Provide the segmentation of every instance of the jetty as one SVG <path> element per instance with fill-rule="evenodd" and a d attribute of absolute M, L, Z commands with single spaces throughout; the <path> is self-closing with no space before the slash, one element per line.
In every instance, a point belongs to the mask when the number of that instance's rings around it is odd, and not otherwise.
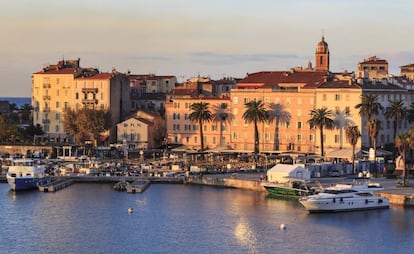
<path fill-rule="evenodd" d="M 69 186 L 73 183 L 73 180 L 71 179 L 66 179 L 64 180 L 60 180 L 54 181 L 49 184 L 41 186 L 39 186 L 39 191 L 44 192 L 54 192 L 61 189 L 65 188 Z"/>
<path fill-rule="evenodd" d="M 149 186 L 151 183 L 151 181 L 149 180 L 137 180 L 130 184 L 126 185 L 126 189 L 127 193 L 141 193 L 145 191 Z"/>

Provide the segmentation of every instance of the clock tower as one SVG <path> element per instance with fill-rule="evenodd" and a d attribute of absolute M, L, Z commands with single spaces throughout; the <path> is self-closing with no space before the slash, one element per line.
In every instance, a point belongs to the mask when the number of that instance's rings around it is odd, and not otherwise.
<path fill-rule="evenodd" d="M 325 41 L 324 36 L 322 36 L 322 38 L 320 42 L 317 45 L 315 56 L 315 70 L 318 71 L 329 71 L 329 50 L 328 45 Z"/>

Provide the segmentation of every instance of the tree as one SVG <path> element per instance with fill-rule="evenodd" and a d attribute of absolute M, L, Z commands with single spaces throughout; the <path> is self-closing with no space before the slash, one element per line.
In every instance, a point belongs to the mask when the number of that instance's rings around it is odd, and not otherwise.
<path fill-rule="evenodd" d="M 413 131 L 411 130 L 412 131 L 400 133 L 396 138 L 395 141 L 395 145 L 401 157 L 403 168 L 402 181 L 402 185 L 406 187 L 407 181 L 406 158 L 407 152 L 408 149 L 413 147 L 414 144 L 413 139 Z"/>
<path fill-rule="evenodd" d="M 371 139 L 373 142 L 374 156 L 374 160 L 376 159 L 377 143 L 377 137 L 379 132 L 382 128 L 381 126 L 381 122 L 377 119 L 372 119 L 368 121 L 367 126 L 368 134 Z M 377 173 L 377 171 L 375 168 L 375 173 Z"/>
<path fill-rule="evenodd" d="M 287 124 L 290 122 L 291 118 L 290 112 L 286 111 L 284 105 L 279 103 L 271 103 L 269 107 L 270 108 L 269 113 L 269 122 L 271 122 L 275 121 L 275 125 L 274 146 L 274 150 L 279 150 L 280 140 L 280 135 L 279 130 L 280 124 Z"/>
<path fill-rule="evenodd" d="M 75 111 L 69 108 L 64 111 L 64 119 L 63 123 L 65 128 L 69 134 L 74 135 L 76 143 L 80 144 L 84 142 L 88 137 L 93 139 L 95 147 L 97 146 L 99 139 L 100 135 L 104 132 L 108 130 L 112 127 L 112 120 L 111 111 L 104 109 L 90 109 L 85 107 L 79 110 Z"/>
<path fill-rule="evenodd" d="M 362 102 L 356 105 L 355 106 L 356 109 L 359 109 L 359 115 L 362 117 L 367 117 L 367 121 L 370 121 L 373 117 L 378 115 L 379 111 L 383 109 L 382 105 L 378 102 L 378 97 L 377 95 L 369 94 L 363 94 L 361 97 Z M 370 138 L 369 143 L 370 148 L 372 144 L 372 140 Z"/>
<path fill-rule="evenodd" d="M 333 129 L 335 125 L 334 124 L 334 120 L 332 119 L 333 115 L 333 112 L 325 107 L 317 109 L 311 110 L 310 114 L 310 118 L 308 121 L 309 124 L 311 129 L 315 128 L 319 129 L 320 133 L 320 134 L 321 156 L 324 156 L 324 139 L 323 130 L 324 128 L 329 129 Z"/>
<path fill-rule="evenodd" d="M 349 143 L 352 147 L 352 172 L 355 173 L 355 152 L 356 144 L 358 143 L 358 139 L 361 137 L 361 133 L 358 128 L 358 126 L 348 126 L 345 130 L 345 134 Z"/>
<path fill-rule="evenodd" d="M 234 118 L 234 117 L 230 109 L 226 103 L 222 103 L 219 105 L 214 105 L 212 110 L 213 114 L 212 117 L 212 121 L 219 124 L 219 130 L 220 134 L 219 141 L 219 146 L 223 146 L 227 145 L 223 143 L 223 132 L 226 128 L 226 125 L 231 123 Z"/>
<path fill-rule="evenodd" d="M 412 102 L 407 110 L 406 119 L 407 117 L 408 122 L 413 123 L 414 121 L 414 102 Z"/>
<path fill-rule="evenodd" d="M 392 119 L 393 121 L 393 139 L 395 140 L 397 132 L 398 124 L 399 121 L 405 118 L 406 114 L 407 114 L 407 110 L 404 106 L 404 102 L 401 100 L 395 100 L 393 101 L 389 101 L 390 105 L 390 106 L 386 108 L 385 115 L 386 119 Z"/>
<path fill-rule="evenodd" d="M 352 126 L 356 124 L 350 119 L 350 114 L 345 111 L 339 111 L 337 112 L 336 112 L 333 120 L 334 120 L 335 127 L 339 130 L 340 144 L 340 148 L 342 148 L 343 144 L 343 132 L 348 126 Z"/>
<path fill-rule="evenodd" d="M 242 116 L 243 119 L 248 123 L 253 123 L 254 125 L 254 153 L 256 157 L 259 152 L 259 140 L 258 123 L 263 123 L 269 120 L 269 112 L 266 110 L 264 105 L 261 100 L 255 101 L 257 100 L 252 100 L 252 101 L 245 103 L 246 110 L 245 111 Z"/>
<path fill-rule="evenodd" d="M 33 109 L 33 108 L 29 103 L 28 105 L 27 103 L 20 107 L 22 108 L 20 108 L 21 114 L 21 119 L 23 123 L 26 123 L 30 121 L 31 119 L 31 113 Z"/>
<path fill-rule="evenodd" d="M 198 122 L 200 131 L 201 152 L 205 151 L 204 150 L 203 126 L 204 122 L 209 122 L 212 120 L 213 116 L 209 109 L 209 103 L 205 102 L 198 102 L 200 103 L 195 103 L 191 104 L 190 108 L 191 112 L 189 116 L 189 119 L 193 122 Z"/>

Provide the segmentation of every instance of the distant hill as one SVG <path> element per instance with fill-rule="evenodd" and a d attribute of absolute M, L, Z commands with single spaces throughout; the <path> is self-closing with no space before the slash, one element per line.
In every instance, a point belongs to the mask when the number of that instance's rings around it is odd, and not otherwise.
<path fill-rule="evenodd" d="M 27 104 L 31 105 L 31 98 L 29 97 L 0 97 L 0 101 L 9 101 L 10 104 L 15 103 L 17 106 L 19 108 L 25 104 Z"/>

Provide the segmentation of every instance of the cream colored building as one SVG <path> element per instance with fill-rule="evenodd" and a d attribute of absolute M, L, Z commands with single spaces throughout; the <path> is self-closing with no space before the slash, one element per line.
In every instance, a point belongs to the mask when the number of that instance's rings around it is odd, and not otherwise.
<path fill-rule="evenodd" d="M 161 145 L 163 141 L 162 137 L 165 132 L 165 127 L 163 126 L 161 117 L 152 113 L 140 110 L 136 112 L 133 116 L 129 118 L 124 121 L 117 124 L 117 140 L 119 144 L 123 143 L 127 143 L 130 149 L 134 149 L 138 150 L 143 149 L 150 149 L 158 147 Z"/>
<path fill-rule="evenodd" d="M 357 78 L 363 78 L 371 80 L 387 78 L 388 76 L 388 62 L 375 56 L 372 56 L 359 63 L 358 64 Z"/>
<path fill-rule="evenodd" d="M 110 109 L 114 123 L 115 124 L 121 121 L 125 116 L 129 114 L 130 105 L 129 94 L 129 82 L 125 75 L 114 71 L 110 73 L 100 73 L 97 69 L 80 67 L 80 59 L 75 60 L 64 60 L 60 61 L 55 65 L 50 65 L 32 75 L 32 105 L 34 109 L 33 119 L 33 123 L 41 125 L 46 135 L 62 142 L 68 138 L 63 125 L 63 113 L 66 108 L 78 109 L 84 107 L 104 109 Z M 115 125 L 110 132 L 109 141 L 115 141 Z"/>
<path fill-rule="evenodd" d="M 401 76 L 404 76 L 411 79 L 412 81 L 414 78 L 414 64 L 409 64 L 407 65 L 401 66 L 400 69 L 401 70 L 400 73 Z"/>

